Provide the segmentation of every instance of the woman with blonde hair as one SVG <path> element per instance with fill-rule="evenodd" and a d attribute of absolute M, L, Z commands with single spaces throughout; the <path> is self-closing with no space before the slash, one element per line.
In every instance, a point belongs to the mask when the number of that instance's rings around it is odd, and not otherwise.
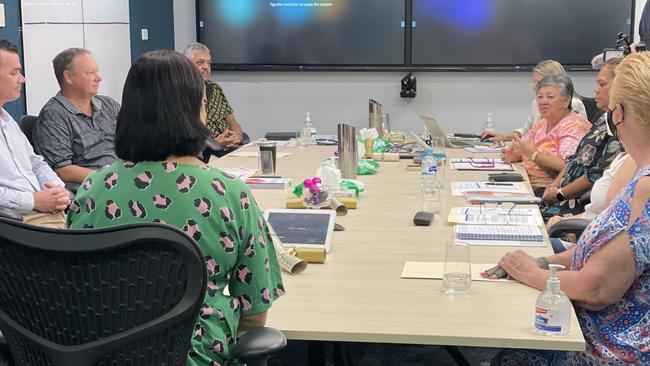
<path fill-rule="evenodd" d="M 611 203 L 595 218 L 582 235 L 576 247 L 562 253 L 536 260 L 521 250 L 507 253 L 498 263 L 510 275 L 519 281 L 537 289 L 545 289 L 550 273 L 545 267 L 549 264 L 560 264 L 569 269 L 558 273 L 562 289 L 573 302 L 583 334 L 587 343 L 585 352 L 530 351 L 526 350 L 502 351 L 493 361 L 493 365 L 584 365 L 619 364 L 650 365 L 650 143 L 650 51 L 627 55 L 616 69 L 616 76 L 610 91 L 609 113 L 607 121 L 609 132 L 619 137 L 627 152 L 637 164 L 637 172 Z"/>

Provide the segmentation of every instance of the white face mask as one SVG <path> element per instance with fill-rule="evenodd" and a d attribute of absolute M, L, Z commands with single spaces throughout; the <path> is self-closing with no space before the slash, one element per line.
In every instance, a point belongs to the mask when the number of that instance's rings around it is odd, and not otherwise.
<path fill-rule="evenodd" d="M 608 136 L 613 137 L 614 137 L 614 135 L 613 131 L 611 131 L 610 125 L 608 122 L 611 117 L 611 112 L 607 112 L 605 115 L 605 123 L 607 131 Z"/>

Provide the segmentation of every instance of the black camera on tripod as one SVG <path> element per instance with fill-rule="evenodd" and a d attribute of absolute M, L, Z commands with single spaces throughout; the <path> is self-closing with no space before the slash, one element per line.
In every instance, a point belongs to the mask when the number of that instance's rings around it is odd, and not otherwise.
<path fill-rule="evenodd" d="M 604 62 L 614 58 L 618 58 L 626 56 L 632 52 L 632 46 L 629 35 L 621 32 L 617 33 L 616 48 L 607 48 L 603 50 Z M 646 51 L 646 47 L 645 43 L 641 42 L 634 45 L 634 51 L 639 52 Z"/>

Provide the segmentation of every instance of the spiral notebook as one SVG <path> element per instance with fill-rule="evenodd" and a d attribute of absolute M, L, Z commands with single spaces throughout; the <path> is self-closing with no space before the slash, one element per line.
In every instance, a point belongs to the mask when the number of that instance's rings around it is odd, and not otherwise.
<path fill-rule="evenodd" d="M 534 242 L 542 242 L 544 238 L 539 226 L 529 225 L 477 225 L 459 224 L 455 226 L 455 237 L 461 240 L 475 240 L 498 241 L 511 241 Z"/>

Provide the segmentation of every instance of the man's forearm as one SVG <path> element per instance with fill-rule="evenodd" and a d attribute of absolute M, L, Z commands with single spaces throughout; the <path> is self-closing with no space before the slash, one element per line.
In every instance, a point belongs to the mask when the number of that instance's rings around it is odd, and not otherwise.
<path fill-rule="evenodd" d="M 76 183 L 78 184 L 82 183 L 86 176 L 95 171 L 92 169 L 76 165 L 71 164 L 64 167 L 55 169 L 55 171 L 64 182 L 69 183 Z"/>

